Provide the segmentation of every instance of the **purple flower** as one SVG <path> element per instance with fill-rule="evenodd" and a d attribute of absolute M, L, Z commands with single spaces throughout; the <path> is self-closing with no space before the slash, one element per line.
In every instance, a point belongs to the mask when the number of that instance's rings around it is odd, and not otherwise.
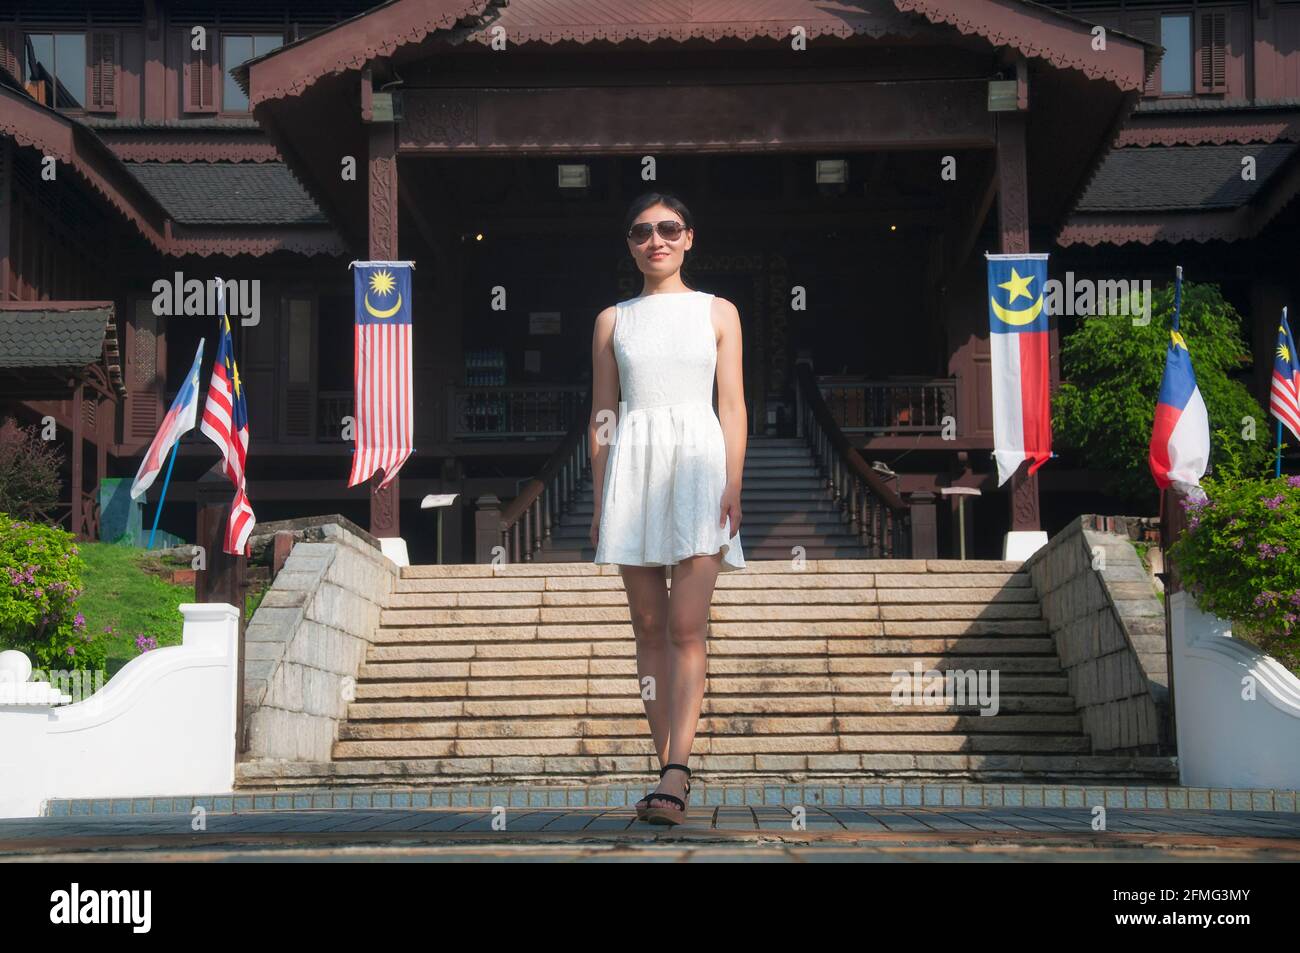
<path fill-rule="evenodd" d="M 78 612 L 74 618 L 73 623 L 74 629 L 78 630 L 85 629 L 86 621 L 83 613 Z"/>
<path fill-rule="evenodd" d="M 67 646 L 66 653 L 70 656 L 75 656 L 75 647 L 71 646 Z"/>
<path fill-rule="evenodd" d="M 1285 500 L 1284 494 L 1278 494 L 1277 496 L 1270 498 L 1261 498 L 1264 505 L 1271 510 L 1277 510 Z"/>
<path fill-rule="evenodd" d="M 1300 488 L 1300 473 L 1289 477 L 1287 481 L 1287 486 L 1294 488 Z"/>
<path fill-rule="evenodd" d="M 142 633 L 137 635 L 135 642 L 137 649 L 142 653 L 158 648 L 156 638 L 150 636 L 146 636 Z"/>

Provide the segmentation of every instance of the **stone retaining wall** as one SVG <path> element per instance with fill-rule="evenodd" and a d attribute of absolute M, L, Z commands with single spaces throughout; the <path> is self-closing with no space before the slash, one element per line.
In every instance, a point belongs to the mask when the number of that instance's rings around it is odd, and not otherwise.
<path fill-rule="evenodd" d="M 1038 593 L 1059 656 L 1095 754 L 1170 754 L 1174 747 L 1169 731 L 1168 674 L 1164 608 L 1124 526 L 1117 526 L 1113 517 L 1081 516 L 1023 564 Z M 1126 532 L 1102 531 L 1101 526 L 1113 527 Z"/>
<path fill-rule="evenodd" d="M 246 629 L 244 701 L 248 759 L 328 761 L 374 631 L 378 630 L 381 610 L 393 589 L 399 568 L 379 552 L 372 540 L 345 525 L 329 524 L 312 529 L 317 541 L 298 541 Z"/>

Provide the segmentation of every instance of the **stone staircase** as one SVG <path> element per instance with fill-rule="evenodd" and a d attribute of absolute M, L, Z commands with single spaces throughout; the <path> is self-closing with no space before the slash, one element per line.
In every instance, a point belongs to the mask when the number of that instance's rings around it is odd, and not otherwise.
<path fill-rule="evenodd" d="M 743 474 L 741 539 L 747 563 L 751 560 L 789 560 L 794 546 L 801 546 L 806 559 L 863 559 L 872 555 L 856 534 L 850 533 L 807 444 L 803 439 L 751 436 L 748 440 Z M 571 509 L 565 514 L 536 559 L 542 562 L 593 562 L 596 553 L 588 540 L 594 505 L 593 485 L 588 480 L 579 492 Z"/>
<path fill-rule="evenodd" d="M 707 694 L 691 763 L 705 780 L 935 778 L 963 781 L 1177 782 L 1172 758 L 1093 756 L 1030 580 L 1016 562 L 931 560 L 810 560 L 801 568 L 786 560 L 750 560 L 748 571 L 720 575 L 711 611 Z M 633 634 L 621 578 L 613 568 L 586 564 L 416 566 L 405 568 L 385 609 L 329 763 L 252 763 L 240 765 L 239 783 L 245 787 L 491 782 L 587 783 L 658 776 L 636 678 Z M 922 670 L 981 670 L 998 673 L 999 711 L 983 717 L 973 699 L 968 704 L 902 705 L 891 700 L 891 673 L 916 665 Z"/>

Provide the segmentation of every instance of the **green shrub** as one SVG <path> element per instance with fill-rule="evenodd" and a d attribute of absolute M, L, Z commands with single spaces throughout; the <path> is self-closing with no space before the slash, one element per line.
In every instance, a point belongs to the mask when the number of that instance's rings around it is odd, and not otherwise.
<path fill-rule="evenodd" d="M 0 421 L 0 512 L 23 520 L 42 519 L 57 506 L 61 493 L 60 470 L 64 457 L 55 444 L 41 440 L 35 427 L 22 428 L 11 417 Z"/>
<path fill-rule="evenodd" d="M 1173 285 L 1152 289 L 1151 323 L 1137 326 L 1129 315 L 1100 315 L 1085 319 L 1061 344 L 1062 383 L 1053 400 L 1052 417 L 1054 440 L 1066 456 L 1083 465 L 1116 473 L 1111 485 L 1099 489 L 1155 509 L 1159 491 L 1148 465 L 1149 446 L 1172 323 Z M 1238 473 L 1264 475 L 1272 454 L 1269 420 L 1261 406 L 1242 383 L 1231 376 L 1249 363 L 1250 355 L 1241 333 L 1241 318 L 1214 285 L 1184 282 L 1180 329 L 1187 343 L 1212 429 L 1210 471 L 1221 478 L 1231 457 Z"/>
<path fill-rule="evenodd" d="M 0 648 L 19 649 L 32 657 L 35 667 L 47 670 L 101 670 L 105 663 L 105 646 L 90 630 L 76 604 L 81 593 L 83 565 L 72 535 L 58 528 L 13 519 L 0 512 Z"/>
<path fill-rule="evenodd" d="M 1300 652 L 1300 511 L 1300 475 L 1264 479 L 1204 479 L 1205 501 L 1185 500 L 1189 530 L 1169 549 L 1183 582 L 1203 610 L 1240 624 L 1240 633 L 1295 670 Z"/>

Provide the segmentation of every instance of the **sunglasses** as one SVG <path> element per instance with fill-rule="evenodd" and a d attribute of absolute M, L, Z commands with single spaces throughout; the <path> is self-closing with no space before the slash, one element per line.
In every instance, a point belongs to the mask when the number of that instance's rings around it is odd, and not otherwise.
<path fill-rule="evenodd" d="M 674 241 L 681 237 L 685 229 L 681 222 L 674 220 L 666 220 L 655 223 L 639 223 L 632 226 L 627 235 L 638 244 L 646 242 L 655 230 L 660 237 L 668 241 Z"/>

